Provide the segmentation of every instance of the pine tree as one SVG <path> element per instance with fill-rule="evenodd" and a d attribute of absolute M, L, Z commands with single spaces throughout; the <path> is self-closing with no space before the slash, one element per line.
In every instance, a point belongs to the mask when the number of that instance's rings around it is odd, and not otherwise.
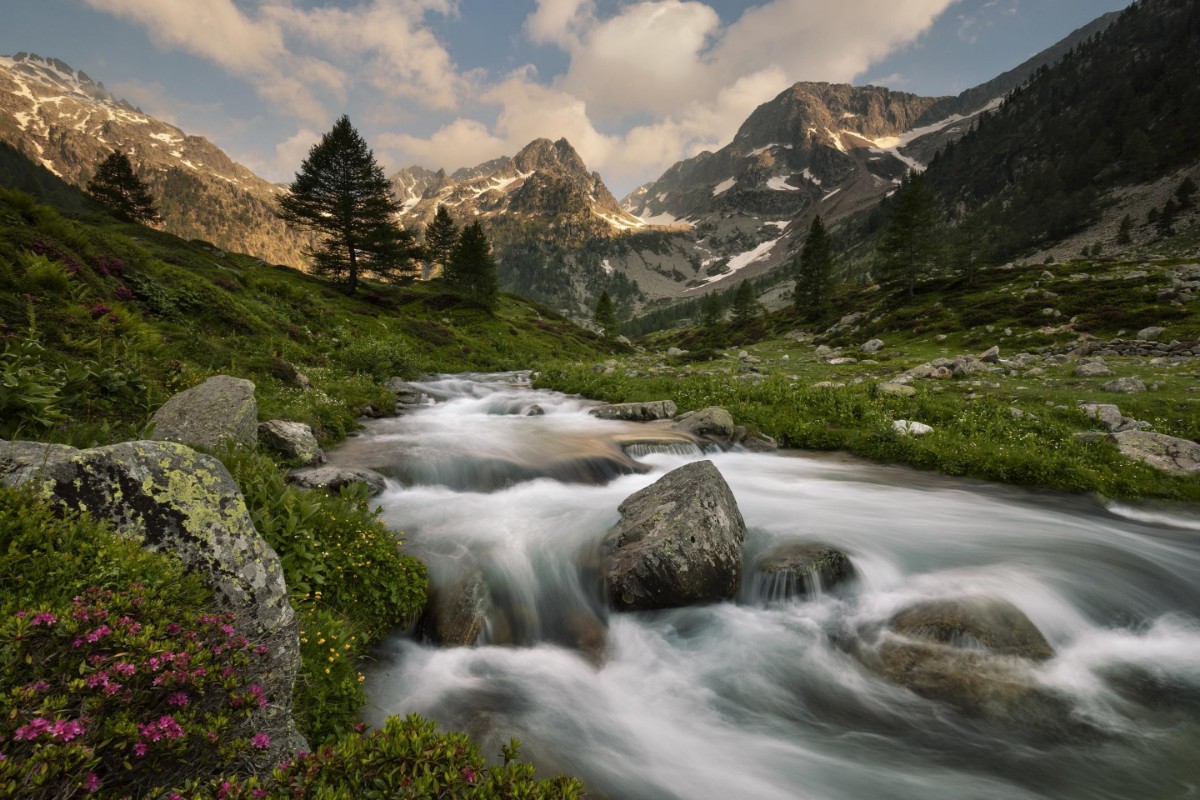
<path fill-rule="evenodd" d="M 352 126 L 347 116 L 342 116 L 309 152 L 286 195 L 279 200 L 278 216 L 289 224 L 315 231 L 322 239 L 310 252 L 316 271 L 345 279 L 348 293 L 356 290 L 360 274 L 369 273 L 385 279 L 410 268 L 416 251 L 413 235 L 399 226 L 394 218 L 400 207 L 393 196 L 390 184 L 365 141 Z"/>
<path fill-rule="evenodd" d="M 716 329 L 723 321 L 725 309 L 717 292 L 711 292 L 706 296 L 702 311 L 702 324 L 707 330 L 712 331 Z"/>
<path fill-rule="evenodd" d="M 619 335 L 619 324 L 613 303 L 607 291 L 603 291 L 598 300 L 594 312 L 593 322 L 605 338 L 610 340 Z"/>
<path fill-rule="evenodd" d="M 491 252 L 491 246 L 480 224 L 477 220 L 463 229 L 447 263 L 444 276 L 448 285 L 469 300 L 489 310 L 495 307 L 499 291 L 496 265 Z"/>
<path fill-rule="evenodd" d="M 904 287 L 909 297 L 913 296 L 918 278 L 928 274 L 937 263 L 940 254 L 938 209 L 936 197 L 925 183 L 923 173 L 913 173 L 908 177 L 894 196 L 891 217 L 879 248 L 882 278 Z"/>
<path fill-rule="evenodd" d="M 1133 220 L 1130 214 L 1126 214 L 1122 219 L 1119 226 L 1117 238 L 1118 245 L 1128 245 L 1132 243 L 1132 238 Z"/>
<path fill-rule="evenodd" d="M 94 176 L 87 184 L 87 192 L 121 219 L 146 224 L 160 222 L 160 217 L 146 186 L 135 173 L 128 157 L 121 152 L 113 152 L 101 163 Z"/>
<path fill-rule="evenodd" d="M 1193 198 L 1198 188 L 1196 182 L 1189 176 L 1183 180 L 1174 193 L 1180 209 L 1185 210 L 1191 208 L 1194 203 Z"/>
<path fill-rule="evenodd" d="M 799 256 L 799 266 L 795 278 L 794 304 L 797 311 L 811 315 L 819 314 L 828 305 L 833 262 L 833 247 L 832 240 L 818 215 L 813 220 Z"/>
<path fill-rule="evenodd" d="M 743 280 L 739 285 L 734 296 L 732 308 L 732 320 L 735 326 L 743 327 L 751 323 L 758 315 L 759 309 L 754 288 L 749 281 Z"/>
<path fill-rule="evenodd" d="M 430 265 L 430 270 L 427 277 L 434 277 L 444 272 L 459 237 L 459 231 L 449 213 L 444 206 L 439 205 L 433 220 L 424 227 L 424 257 Z"/>
<path fill-rule="evenodd" d="M 951 238 L 952 250 L 955 266 L 964 279 L 968 287 L 974 286 L 979 268 L 988 251 L 989 237 L 986 221 L 977 208 L 971 208 L 965 215 L 954 230 Z"/>

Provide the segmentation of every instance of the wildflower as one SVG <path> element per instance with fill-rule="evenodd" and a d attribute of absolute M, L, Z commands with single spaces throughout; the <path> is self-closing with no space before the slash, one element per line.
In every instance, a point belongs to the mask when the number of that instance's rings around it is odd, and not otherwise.
<path fill-rule="evenodd" d="M 142 757 L 146 754 L 148 747 L 144 742 L 139 742 L 134 745 L 133 749 L 136 756 Z"/>
<path fill-rule="evenodd" d="M 168 696 L 166 701 L 168 705 L 184 707 L 189 703 L 189 698 L 186 692 L 181 691 L 173 693 Z"/>
<path fill-rule="evenodd" d="M 42 612 L 35 614 L 31 621 L 31 625 L 35 627 L 43 625 L 49 626 L 53 625 L 57 622 L 57 618 L 54 614 L 47 612 Z"/>
<path fill-rule="evenodd" d="M 250 743 L 259 750 L 263 750 L 270 746 L 271 739 L 266 733 L 260 732 L 251 737 Z"/>
<path fill-rule="evenodd" d="M 89 772 L 86 777 L 84 784 L 84 788 L 90 793 L 96 792 L 100 786 L 100 778 L 93 772 Z"/>

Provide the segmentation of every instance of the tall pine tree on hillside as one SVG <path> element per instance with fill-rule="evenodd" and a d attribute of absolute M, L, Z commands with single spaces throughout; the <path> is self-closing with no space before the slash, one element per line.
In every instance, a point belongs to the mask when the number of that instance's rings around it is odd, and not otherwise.
<path fill-rule="evenodd" d="M 605 339 L 614 339 L 620 334 L 619 324 L 614 305 L 607 291 L 603 291 L 598 300 L 595 309 L 593 320 Z"/>
<path fill-rule="evenodd" d="M 890 218 L 878 250 L 881 280 L 902 287 L 909 297 L 913 296 L 918 279 L 928 275 L 938 263 L 941 248 L 939 216 L 937 198 L 926 184 L 922 173 L 911 173 L 894 195 Z"/>
<path fill-rule="evenodd" d="M 735 325 L 741 327 L 749 325 L 758 315 L 760 309 L 754 287 L 748 280 L 742 280 L 738 286 L 732 303 L 732 320 Z"/>
<path fill-rule="evenodd" d="M 798 268 L 795 279 L 794 305 L 798 312 L 814 316 L 823 311 L 829 303 L 830 285 L 832 278 L 833 256 L 833 243 L 819 215 L 813 219 L 798 259 Z"/>
<path fill-rule="evenodd" d="M 113 152 L 99 166 L 94 176 L 87 184 L 87 192 L 121 219 L 146 224 L 160 222 L 160 217 L 146 186 L 135 173 L 129 159 L 124 153 Z"/>
<path fill-rule="evenodd" d="M 445 206 L 439 204 L 433 220 L 426 225 L 424 231 L 424 256 L 430 267 L 428 277 L 435 277 L 444 272 L 459 238 L 459 231 Z"/>
<path fill-rule="evenodd" d="M 370 273 L 384 279 L 410 269 L 416 251 L 413 235 L 400 227 L 396 221 L 399 205 L 393 196 L 391 186 L 366 143 L 351 124 L 347 116 L 342 116 L 309 152 L 287 194 L 280 198 L 278 215 L 287 223 L 314 231 L 322 238 L 309 252 L 317 272 L 345 280 L 348 293 L 354 293 L 360 274 Z"/>
<path fill-rule="evenodd" d="M 499 289 L 496 265 L 491 250 L 491 246 L 480 224 L 477 220 L 463 229 L 447 263 L 444 278 L 450 287 L 472 302 L 489 310 L 494 309 L 498 297 Z"/>

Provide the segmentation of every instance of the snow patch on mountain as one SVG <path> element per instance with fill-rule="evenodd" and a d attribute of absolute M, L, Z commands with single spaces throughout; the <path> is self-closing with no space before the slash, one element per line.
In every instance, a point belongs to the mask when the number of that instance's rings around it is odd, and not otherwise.
<path fill-rule="evenodd" d="M 737 183 L 736 179 L 731 177 L 718 184 L 712 191 L 712 196 L 717 196 L 727 191 Z"/>
<path fill-rule="evenodd" d="M 787 183 L 788 176 L 774 176 L 768 180 L 767 185 L 769 189 L 777 191 L 801 191 L 800 187 L 792 186 Z"/>

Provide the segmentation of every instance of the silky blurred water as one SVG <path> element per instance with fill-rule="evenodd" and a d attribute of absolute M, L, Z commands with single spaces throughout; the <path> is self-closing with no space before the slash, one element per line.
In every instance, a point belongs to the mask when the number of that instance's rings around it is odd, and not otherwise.
<path fill-rule="evenodd" d="M 369 465 L 395 477 L 379 500 L 386 520 L 441 583 L 475 567 L 483 571 L 504 625 L 490 621 L 477 647 L 440 649 L 398 634 L 381 645 L 367 674 L 370 721 L 414 711 L 473 734 L 491 755 L 512 736 L 547 775 L 560 770 L 582 778 L 593 798 L 1156 798 L 1200 796 L 1200 515 L 1192 508 L 1099 503 L 1087 498 L 1030 492 L 826 456 L 705 451 L 658 426 L 604 421 L 587 415 L 590 401 L 528 388 L 523 375 L 446 377 L 421 384 L 431 403 L 397 418 L 377 421 L 332 455 L 335 462 Z M 1040 628 L 1057 655 L 1034 668 L 1031 680 L 1064 702 L 1071 722 L 1058 736 L 995 718 L 972 717 L 880 679 L 852 656 L 896 611 L 916 600 L 984 594 L 1013 602 Z M 734 602 L 650 613 L 608 614 L 589 570 L 623 499 L 677 466 L 710 458 L 730 484 L 747 524 L 745 585 Z M 824 542 L 848 553 L 859 576 L 852 584 L 807 600 L 770 602 L 750 584 L 754 562 L 776 544 Z M 576 614 L 607 626 L 603 657 L 574 648 L 563 626 Z M 507 646 L 490 644 L 502 629 Z"/>

